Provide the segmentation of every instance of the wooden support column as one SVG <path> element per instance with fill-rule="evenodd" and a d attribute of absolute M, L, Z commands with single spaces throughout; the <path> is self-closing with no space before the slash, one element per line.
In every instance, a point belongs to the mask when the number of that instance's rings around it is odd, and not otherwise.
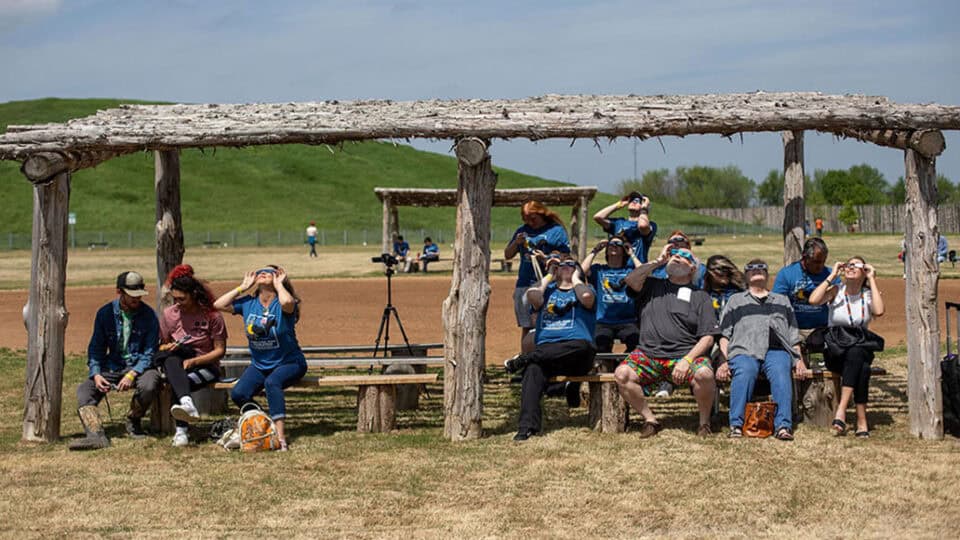
<path fill-rule="evenodd" d="M 581 221 L 580 220 L 580 205 L 582 201 L 578 201 L 572 206 L 568 239 L 570 244 L 570 250 L 572 255 L 576 255 L 579 253 Z"/>
<path fill-rule="evenodd" d="M 161 294 L 161 287 L 171 269 L 183 262 L 184 244 L 181 211 L 180 182 L 180 163 L 178 150 L 155 151 L 156 232 L 157 296 L 157 305 L 160 312 L 166 307 L 164 295 Z"/>
<path fill-rule="evenodd" d="M 782 137 L 784 148 L 784 217 L 782 227 L 784 246 L 783 265 L 786 266 L 795 262 L 801 258 L 802 247 L 805 241 L 805 229 L 804 224 L 805 218 L 804 167 L 803 130 L 782 132 Z"/>
<path fill-rule="evenodd" d="M 393 209 L 390 198 L 389 196 L 383 198 L 382 203 L 382 238 L 381 253 L 388 253 L 392 252 L 391 223 L 391 217 L 393 213 Z"/>
<path fill-rule="evenodd" d="M 387 251 L 392 253 L 392 244 L 398 237 L 400 233 L 399 222 L 399 213 L 397 205 L 392 205 L 390 215 L 390 221 L 389 225 L 390 231 L 390 245 Z"/>
<path fill-rule="evenodd" d="M 68 317 L 64 299 L 68 229 L 67 221 L 70 191 L 70 172 L 62 171 L 45 181 L 34 184 L 31 281 L 28 302 L 24 312 L 28 335 L 22 441 L 55 442 L 60 436 L 62 381 L 64 362 L 64 340 Z"/>
<path fill-rule="evenodd" d="M 906 222 L 906 272 L 907 278 L 906 305 L 908 358 L 908 393 L 910 428 L 911 433 L 922 439 L 943 439 L 943 425 L 937 292 L 939 271 L 936 253 L 938 228 L 937 219 L 937 193 L 935 160 L 924 156 L 912 149 L 906 149 L 905 154 Z"/>
<path fill-rule="evenodd" d="M 579 261 L 585 260 L 588 247 L 588 236 L 587 232 L 589 227 L 588 215 L 590 199 L 585 196 L 581 196 L 574 210 L 577 216 L 579 224 L 577 234 L 576 244 L 571 243 L 571 252 L 577 255 Z"/>
<path fill-rule="evenodd" d="M 444 349 L 444 409 L 445 415 L 444 436 L 453 441 L 478 438 L 482 435 L 483 385 L 485 358 L 486 317 L 490 297 L 489 271 L 490 225 L 494 191 L 498 176 L 493 172 L 486 142 L 476 138 L 467 138 L 459 141 L 455 149 L 458 161 L 457 222 L 450 292 L 443 305 Z"/>

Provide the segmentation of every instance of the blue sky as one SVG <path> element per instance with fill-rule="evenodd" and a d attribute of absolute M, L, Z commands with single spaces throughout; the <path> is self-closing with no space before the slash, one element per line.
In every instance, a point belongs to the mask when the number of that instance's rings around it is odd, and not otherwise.
<path fill-rule="evenodd" d="M 0 0 L 0 101 L 47 97 L 115 97 L 190 102 L 255 102 L 333 99 L 519 98 L 547 93 L 664 94 L 794 90 L 885 95 L 897 101 L 960 105 L 960 2 L 950 1 L 683 1 L 448 1 L 380 2 L 164 0 Z M 783 167 L 779 134 L 745 134 L 742 143 L 708 135 L 635 143 L 626 139 L 597 147 L 586 141 L 496 142 L 491 149 L 495 165 L 612 191 L 620 180 L 633 175 L 635 145 L 638 170 L 696 165 L 736 165 L 757 182 L 771 169 Z M 903 152 L 808 132 L 805 145 L 807 171 L 867 163 L 881 170 L 891 183 L 903 174 Z M 951 131 L 937 171 L 960 181 L 960 136 Z M 448 154 L 450 142 L 414 142 L 418 147 Z"/>

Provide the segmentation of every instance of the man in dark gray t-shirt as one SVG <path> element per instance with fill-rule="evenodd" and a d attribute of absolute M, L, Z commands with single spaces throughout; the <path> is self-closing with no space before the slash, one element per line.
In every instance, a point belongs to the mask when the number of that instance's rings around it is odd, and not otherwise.
<path fill-rule="evenodd" d="M 689 250 L 668 245 L 656 260 L 641 265 L 624 279 L 637 298 L 637 303 L 640 307 L 640 338 L 638 346 L 614 372 L 621 396 L 644 417 L 645 423 L 640 433 L 641 439 L 655 435 L 662 429 L 644 397 L 643 387 L 666 381 L 679 385 L 685 383 L 690 385 L 698 403 L 699 417 L 698 435 L 711 435 L 710 416 L 714 397 L 715 385 L 709 355 L 719 329 L 711 298 L 706 292 L 692 288 L 691 283 L 699 263 Z M 663 280 L 649 277 L 654 268 L 666 265 L 667 279 Z"/>

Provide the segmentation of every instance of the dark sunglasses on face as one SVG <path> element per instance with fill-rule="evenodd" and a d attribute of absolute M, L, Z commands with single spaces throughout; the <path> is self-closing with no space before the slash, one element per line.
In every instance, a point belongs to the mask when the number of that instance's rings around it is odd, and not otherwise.
<path fill-rule="evenodd" d="M 560 262 L 559 265 L 561 267 L 568 267 L 573 268 L 577 267 L 577 262 L 572 260 L 565 260 L 567 261 Z"/>
<path fill-rule="evenodd" d="M 748 264 L 744 267 L 746 272 L 755 271 L 759 270 L 760 271 L 766 271 L 768 268 L 767 264 L 761 263 L 756 263 L 754 264 Z"/>
<path fill-rule="evenodd" d="M 670 256 L 679 256 L 693 263 L 695 262 L 695 258 L 691 252 L 687 250 L 683 249 L 670 249 Z"/>
<path fill-rule="evenodd" d="M 687 238 L 680 236 L 675 236 L 668 239 L 668 243 L 673 244 L 689 244 Z"/>
<path fill-rule="evenodd" d="M 633 204 L 633 203 L 640 204 L 642 203 L 642 199 L 638 198 L 635 198 L 630 200 L 630 203 Z"/>
<path fill-rule="evenodd" d="M 621 240 L 617 239 L 613 239 L 608 242 L 608 246 L 613 246 L 622 247 L 625 243 Z"/>
<path fill-rule="evenodd" d="M 256 275 L 263 274 L 276 274 L 276 270 L 272 268 L 263 268 L 256 271 Z"/>

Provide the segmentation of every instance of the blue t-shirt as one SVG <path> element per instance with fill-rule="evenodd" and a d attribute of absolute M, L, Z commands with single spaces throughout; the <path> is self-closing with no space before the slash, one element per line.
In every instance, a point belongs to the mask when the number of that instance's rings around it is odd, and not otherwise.
<path fill-rule="evenodd" d="M 424 245 L 424 248 L 423 253 L 426 254 L 439 254 L 439 247 L 436 243 L 432 243 L 428 245 Z"/>
<path fill-rule="evenodd" d="M 596 321 L 602 324 L 623 324 L 636 322 L 636 305 L 633 297 L 627 294 L 628 287 L 623 279 L 632 271 L 631 267 L 613 268 L 605 264 L 593 264 L 590 268 L 589 282 L 597 292 L 596 299 L 597 310 Z"/>
<path fill-rule="evenodd" d="M 641 234 L 638 228 L 637 222 L 623 218 L 614 218 L 609 220 L 611 225 L 606 229 L 607 234 L 614 235 L 623 234 L 626 239 L 631 243 L 634 253 L 642 264 L 648 262 L 648 253 L 657 232 L 657 224 L 650 220 L 650 232 L 645 235 Z M 628 261 L 628 266 L 633 266 L 632 261 Z"/>
<path fill-rule="evenodd" d="M 732 295 L 744 291 L 734 286 L 730 285 L 720 291 L 711 290 L 707 291 L 712 300 L 712 306 L 716 311 L 718 318 L 727 302 Z"/>
<path fill-rule="evenodd" d="M 698 263 L 698 267 L 694 275 L 690 286 L 695 289 L 703 289 L 706 270 L 706 266 L 702 263 Z M 655 269 L 650 276 L 654 278 L 666 280 L 668 277 L 666 270 L 666 264 Z"/>
<path fill-rule="evenodd" d="M 283 313 L 279 300 L 275 297 L 267 308 L 263 307 L 257 297 L 247 295 L 233 301 L 234 314 L 242 315 L 244 322 L 244 332 L 248 340 L 253 366 L 265 370 L 274 368 L 281 364 L 303 362 L 305 359 L 297 340 L 295 330 L 299 307 L 291 314 Z"/>
<path fill-rule="evenodd" d="M 529 287 L 537 283 L 537 280 L 530 254 L 532 249 L 537 249 L 546 254 L 556 251 L 563 253 L 570 253 L 569 242 L 565 228 L 561 224 L 551 223 L 539 229 L 535 229 L 525 224 L 517 229 L 507 245 L 512 244 L 520 233 L 526 234 L 527 242 L 520 250 L 521 260 L 516 287 Z"/>
<path fill-rule="evenodd" d="M 596 307 L 588 310 L 581 305 L 573 288 L 566 290 L 560 290 L 555 282 L 548 285 L 544 295 L 544 303 L 540 308 L 536 326 L 536 344 L 551 343 L 575 340 L 582 340 L 593 341 L 596 321 L 595 315 Z"/>
<path fill-rule="evenodd" d="M 813 306 L 808 303 L 808 299 L 812 291 L 821 283 L 829 277 L 831 271 L 826 266 L 818 275 L 811 275 L 804 271 L 799 261 L 781 269 L 775 280 L 772 292 L 782 294 L 788 297 L 794 310 L 799 329 L 808 329 L 826 327 L 828 320 L 828 305 Z"/>
<path fill-rule="evenodd" d="M 408 253 L 410 248 L 409 243 L 405 241 L 400 242 L 394 242 L 393 246 L 393 250 L 396 255 L 405 257 Z"/>

